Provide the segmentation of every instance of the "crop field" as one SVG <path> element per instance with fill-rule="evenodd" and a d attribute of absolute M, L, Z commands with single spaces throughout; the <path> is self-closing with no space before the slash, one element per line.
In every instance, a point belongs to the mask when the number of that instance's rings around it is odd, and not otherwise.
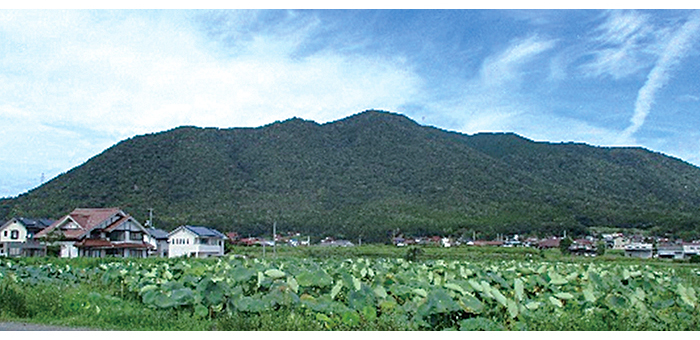
<path fill-rule="evenodd" d="M 409 260 L 399 257 L 337 257 L 311 258 L 284 256 L 259 258 L 227 256 L 219 259 L 72 259 L 52 259 L 0 260 L 0 320 L 19 320 L 107 329 L 141 330 L 700 330 L 698 290 L 700 286 L 700 268 L 696 265 L 632 261 L 569 261 L 540 258 L 487 256 L 478 260 L 438 259 Z"/>

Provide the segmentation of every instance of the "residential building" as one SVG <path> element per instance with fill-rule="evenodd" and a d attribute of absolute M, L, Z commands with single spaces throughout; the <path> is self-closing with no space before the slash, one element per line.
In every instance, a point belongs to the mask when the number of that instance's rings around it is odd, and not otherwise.
<path fill-rule="evenodd" d="M 625 246 L 625 255 L 629 257 L 635 257 L 649 259 L 647 258 L 652 258 L 653 252 L 653 245 L 650 243 L 642 243 L 634 242 L 636 243 L 631 243 Z"/>
<path fill-rule="evenodd" d="M 46 247 L 34 239 L 34 234 L 50 225 L 53 221 L 45 219 L 13 218 L 0 226 L 0 256 L 46 256 Z"/>
<path fill-rule="evenodd" d="M 657 246 L 657 257 L 659 258 L 684 259 L 684 249 L 683 245 L 674 243 L 659 243 Z"/>
<path fill-rule="evenodd" d="M 552 238 L 540 240 L 537 244 L 537 248 L 540 249 L 546 249 L 559 248 L 561 240 L 561 239 L 554 237 Z"/>
<path fill-rule="evenodd" d="M 174 230 L 168 235 L 169 251 L 168 257 L 190 256 L 199 258 L 203 257 L 220 256 L 224 255 L 224 242 L 227 238 L 224 234 L 212 228 L 200 226 L 192 226 L 187 225 L 181 226 Z"/>
<path fill-rule="evenodd" d="M 145 241 L 153 247 L 149 252 L 149 256 L 162 257 L 168 257 L 168 252 L 169 248 L 168 237 L 169 233 L 163 230 L 150 227 L 146 229 L 147 232 Z"/>
<path fill-rule="evenodd" d="M 146 229 L 135 219 L 118 208 L 78 208 L 55 222 L 37 234 L 36 238 L 44 239 L 48 242 L 60 245 L 60 256 L 65 258 L 84 257 L 103 257 L 107 256 L 126 257 L 147 257 L 152 246 L 145 242 Z"/>
<path fill-rule="evenodd" d="M 684 257 L 688 257 L 696 255 L 700 255 L 700 243 L 682 243 Z"/>

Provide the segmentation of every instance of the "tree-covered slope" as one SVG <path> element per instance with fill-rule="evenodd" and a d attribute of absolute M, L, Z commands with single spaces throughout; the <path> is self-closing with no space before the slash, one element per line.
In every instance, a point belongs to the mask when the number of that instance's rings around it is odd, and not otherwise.
<path fill-rule="evenodd" d="M 257 234 L 268 230 L 271 223 L 276 220 L 280 230 L 296 230 L 317 235 L 339 235 L 384 241 L 388 231 L 397 229 L 409 233 L 452 233 L 475 230 L 485 233 L 534 231 L 543 234 L 563 231 L 582 232 L 587 226 L 631 226 L 653 228 L 658 232 L 695 232 L 700 226 L 700 169 L 684 162 L 639 148 L 602 148 L 579 144 L 557 144 L 533 142 L 513 134 L 479 134 L 470 136 L 418 125 L 404 116 L 390 113 L 369 111 L 323 125 L 296 118 L 258 128 L 210 129 L 183 127 L 164 132 L 131 138 L 115 145 L 82 165 L 15 199 L 0 201 L 0 220 L 17 215 L 59 217 L 78 207 L 118 206 L 143 221 L 149 208 L 155 209 L 155 226 L 169 229 L 181 224 L 204 224 L 248 234 Z"/>

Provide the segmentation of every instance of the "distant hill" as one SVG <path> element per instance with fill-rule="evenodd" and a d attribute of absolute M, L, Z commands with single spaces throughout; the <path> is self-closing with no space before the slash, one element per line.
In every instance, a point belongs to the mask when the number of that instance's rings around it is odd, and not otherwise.
<path fill-rule="evenodd" d="M 511 133 L 466 135 L 423 126 L 399 114 L 369 111 L 323 125 L 295 118 L 257 128 L 211 129 L 184 127 L 124 140 L 79 166 L 20 197 L 0 201 L 0 220 L 20 216 L 57 218 L 77 207 L 120 207 L 144 222 L 148 209 L 153 207 L 156 227 L 171 229 L 181 224 L 206 225 L 247 234 L 269 233 L 270 225 L 277 220 L 278 230 L 310 233 L 317 236 L 333 235 L 382 242 L 392 230 L 412 234 L 453 234 L 479 232 L 482 237 L 499 233 L 585 233 L 590 226 L 637 227 L 688 238 L 700 232 L 700 169 L 683 161 L 639 148 L 605 148 L 573 143 L 537 143 Z"/>

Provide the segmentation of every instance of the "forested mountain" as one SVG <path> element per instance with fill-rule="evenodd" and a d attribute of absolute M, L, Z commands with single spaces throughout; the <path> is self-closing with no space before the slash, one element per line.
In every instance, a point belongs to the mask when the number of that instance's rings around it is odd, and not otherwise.
<path fill-rule="evenodd" d="M 683 161 L 639 148 L 604 148 L 572 143 L 557 144 L 534 142 L 511 133 L 465 135 L 420 125 L 400 114 L 369 111 L 323 125 L 295 118 L 258 128 L 208 129 L 185 127 L 124 140 L 78 167 L 19 197 L 0 201 L 0 219 L 22 216 L 58 218 L 77 207 L 120 207 L 144 222 L 149 208 L 154 208 L 155 226 L 169 230 L 181 224 L 207 225 L 252 236 L 268 231 L 275 220 L 279 230 L 307 232 L 317 236 L 331 235 L 383 242 L 391 230 L 412 234 L 453 234 L 479 232 L 484 236 L 507 232 L 548 234 L 561 232 L 584 233 L 589 226 L 610 226 L 648 228 L 656 233 L 687 237 L 700 233 L 700 169 Z"/>

